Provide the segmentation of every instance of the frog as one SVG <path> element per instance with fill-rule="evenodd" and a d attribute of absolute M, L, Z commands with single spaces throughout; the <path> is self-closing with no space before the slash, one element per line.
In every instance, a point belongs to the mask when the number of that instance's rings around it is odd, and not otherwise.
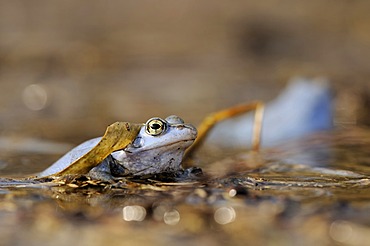
<path fill-rule="evenodd" d="M 164 119 L 157 117 L 150 118 L 146 123 L 141 126 L 135 138 L 125 148 L 118 150 L 112 152 L 99 164 L 91 169 L 87 174 L 90 178 L 106 181 L 113 181 L 116 177 L 131 176 L 141 176 L 165 173 L 176 173 L 183 174 L 184 170 L 181 165 L 185 151 L 197 139 L 197 129 L 191 124 L 185 123 L 183 119 L 175 115 L 171 115 Z M 101 137 L 89 140 L 76 147 L 62 157 L 49 167 L 36 176 L 40 178 L 56 175 L 62 170 L 65 169 L 75 161 L 94 147 L 102 139 Z M 195 170 L 191 169 L 186 172 L 192 172 Z"/>
<path fill-rule="evenodd" d="M 117 177 L 129 176 L 140 177 L 150 177 L 157 174 L 165 174 L 160 177 L 174 177 L 175 181 L 196 178 L 203 175 L 202 168 L 183 166 L 182 160 L 191 158 L 204 142 L 210 132 L 218 122 L 237 116 L 250 111 L 255 111 L 252 139 L 253 151 L 258 151 L 260 146 L 261 126 L 263 117 L 264 105 L 260 100 L 250 103 L 240 104 L 208 115 L 199 125 L 198 129 L 174 114 L 164 119 L 157 117 L 150 118 L 145 124 L 140 124 L 125 122 L 116 122 L 108 126 L 103 137 L 95 138 L 84 142 L 70 151 L 45 170 L 31 177 L 33 179 L 57 178 L 69 175 L 82 175 L 104 181 L 115 181 Z"/>

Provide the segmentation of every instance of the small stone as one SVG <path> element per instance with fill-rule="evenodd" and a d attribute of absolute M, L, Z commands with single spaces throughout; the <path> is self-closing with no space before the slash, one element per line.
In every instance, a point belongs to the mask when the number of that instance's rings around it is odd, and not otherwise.
<path fill-rule="evenodd" d="M 75 184 L 67 184 L 68 187 L 74 188 L 78 188 L 79 186 Z"/>

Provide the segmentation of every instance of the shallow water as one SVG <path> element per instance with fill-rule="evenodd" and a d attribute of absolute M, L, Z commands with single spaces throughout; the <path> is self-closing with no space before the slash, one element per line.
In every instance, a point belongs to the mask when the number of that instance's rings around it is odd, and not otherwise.
<path fill-rule="evenodd" d="M 195 124 L 210 112 L 244 102 L 259 100 L 267 102 L 276 96 L 289 79 L 297 76 L 324 77 L 330 80 L 335 91 L 334 120 L 337 126 L 370 125 L 369 106 L 369 17 L 370 1 L 352 1 L 306 1 L 236 1 L 234 5 L 224 1 L 173 1 L 164 5 L 127 1 L 105 3 L 90 1 L 88 5 L 75 1 L 40 1 L 31 4 L 22 0 L 2 2 L 0 24 L 0 178 L 0 235 L 0 245 L 148 245 L 247 245 L 367 245 L 370 240 L 369 161 L 370 130 L 344 129 L 284 143 L 255 153 L 244 150 L 228 150 L 206 145 L 188 165 L 201 167 L 205 175 L 203 179 L 178 182 L 124 180 L 112 186 L 81 179 L 65 183 L 47 182 L 13 181 L 8 177 L 21 177 L 43 170 L 71 147 L 59 141 L 76 144 L 103 134 L 105 127 L 115 121 L 145 122 L 149 117 L 176 114 Z"/>
<path fill-rule="evenodd" d="M 366 151 L 370 145 L 370 130 L 354 129 L 319 134 L 299 140 L 287 142 L 275 148 L 264 149 L 258 153 L 244 151 L 218 156 L 219 151 L 200 150 L 191 163 L 203 167 L 204 177 L 176 182 L 165 181 L 124 179 L 114 184 L 106 184 L 87 180 L 83 178 L 64 181 L 44 182 L 23 181 L 18 183 L 5 178 L 0 181 L 1 189 L 0 218 L 0 239 L 7 245 L 51 245 L 65 245 L 71 243 L 83 245 L 118 244 L 145 244 L 149 242 L 153 245 L 174 244 L 182 245 L 195 244 L 219 245 L 224 244 L 244 245 L 249 242 L 258 245 L 272 244 L 277 245 L 311 245 L 315 243 L 322 245 L 341 243 L 348 245 L 366 245 L 370 237 L 370 198 L 369 159 Z M 25 165 L 23 160 L 18 164 L 23 166 L 23 173 L 36 172 L 30 153 L 30 163 Z M 12 173 L 6 167 L 2 173 Z M 46 158 L 55 158 L 44 154 Z"/>

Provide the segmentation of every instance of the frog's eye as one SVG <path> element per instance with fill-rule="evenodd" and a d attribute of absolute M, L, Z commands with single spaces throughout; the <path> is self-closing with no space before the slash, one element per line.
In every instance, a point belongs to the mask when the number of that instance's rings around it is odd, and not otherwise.
<path fill-rule="evenodd" d="M 167 125 L 165 121 L 159 118 L 151 118 L 153 119 L 149 119 L 146 124 L 146 133 L 150 135 L 155 136 L 162 134 L 164 132 L 165 132 Z"/>

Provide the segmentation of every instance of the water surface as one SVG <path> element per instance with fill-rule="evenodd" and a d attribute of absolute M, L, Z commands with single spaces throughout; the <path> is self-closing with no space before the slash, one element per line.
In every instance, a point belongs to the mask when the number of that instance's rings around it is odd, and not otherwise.
<path fill-rule="evenodd" d="M 290 245 L 294 244 L 309 245 L 316 243 L 323 245 L 342 243 L 346 245 L 366 245 L 369 239 L 370 225 L 370 200 L 369 157 L 366 151 L 370 146 L 370 131 L 362 129 L 353 129 L 344 131 L 339 130 L 328 133 L 321 133 L 299 140 L 284 143 L 277 147 L 265 149 L 258 153 L 246 151 L 225 151 L 221 157 L 219 152 L 202 149 L 193 159 L 191 163 L 203 167 L 204 176 L 193 180 L 178 181 L 149 179 L 124 179 L 114 184 L 106 184 L 81 178 L 57 182 L 15 182 L 4 178 L 0 181 L 1 189 L 0 218 L 0 238 L 8 245 L 26 244 L 33 245 L 65 245 L 71 243 L 83 245 L 118 244 L 145 244 L 149 242 L 154 245 L 173 244 L 184 245 L 193 244 L 198 245 L 202 244 L 217 245 L 225 244 L 244 245 L 248 242 L 258 245 Z M 37 171 L 34 164 L 42 159 L 34 159 L 34 154 L 24 154 L 19 158 L 4 158 L 3 163 L 8 163 L 9 159 L 15 161 L 10 169 L 4 164 L 3 173 L 9 175 L 12 171 L 18 175 Z M 55 158 L 53 155 L 43 154 L 46 160 Z"/>

